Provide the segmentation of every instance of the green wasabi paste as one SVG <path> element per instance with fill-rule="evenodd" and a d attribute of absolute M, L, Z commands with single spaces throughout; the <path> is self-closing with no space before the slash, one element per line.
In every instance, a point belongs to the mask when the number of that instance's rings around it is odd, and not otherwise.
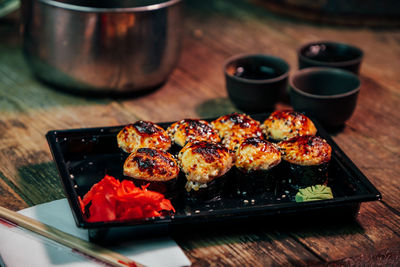
<path fill-rule="evenodd" d="M 324 185 L 314 185 L 316 186 L 311 186 L 303 189 L 299 189 L 299 190 L 295 197 L 295 201 L 298 202 L 312 201 L 330 199 L 334 198 L 332 193 L 331 188 Z"/>

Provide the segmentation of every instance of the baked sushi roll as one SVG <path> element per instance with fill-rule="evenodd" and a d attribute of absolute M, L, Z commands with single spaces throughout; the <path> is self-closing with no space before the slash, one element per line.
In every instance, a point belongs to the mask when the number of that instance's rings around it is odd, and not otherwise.
<path fill-rule="evenodd" d="M 211 126 L 208 122 L 203 120 L 197 119 L 184 119 L 174 123 L 169 127 L 168 126 L 167 132 L 173 142 L 182 147 L 188 142 L 201 141 L 220 142 L 220 138 L 215 130 Z"/>
<path fill-rule="evenodd" d="M 117 138 L 118 145 L 124 152 L 131 153 L 135 151 L 140 148 L 149 148 L 160 149 L 166 151 L 171 147 L 171 141 L 167 133 L 164 129 L 157 125 L 153 123 L 148 121 L 143 121 L 141 120 L 126 126 L 118 133 Z"/>
<path fill-rule="evenodd" d="M 238 131 L 247 131 L 257 133 L 261 136 L 260 122 L 251 118 L 251 117 L 245 114 L 233 113 L 231 114 L 222 116 L 211 122 L 212 127 L 217 130 L 218 134 L 222 138 L 233 131 L 231 130 Z"/>
<path fill-rule="evenodd" d="M 134 183 L 138 186 L 148 186 L 148 189 L 159 192 L 168 196 L 174 195 L 176 192 L 177 183 L 179 172 L 179 167 L 174 156 L 167 152 L 159 149 L 145 148 L 140 148 L 128 156 L 123 167 L 123 175 L 133 178 Z"/>
<path fill-rule="evenodd" d="M 272 188 L 275 182 L 274 175 L 270 170 L 281 162 L 281 153 L 276 145 L 259 138 L 248 138 L 240 144 L 235 154 L 235 167 L 241 172 L 235 175 L 237 183 L 237 193 L 242 194 L 262 192 L 268 190 L 268 188 Z"/>
<path fill-rule="evenodd" d="M 222 144 L 230 150 L 234 152 L 235 152 L 241 143 L 245 140 L 249 138 L 255 137 L 259 138 L 256 133 L 253 132 L 248 129 L 247 129 L 243 131 L 233 131 L 225 135 L 223 139 L 222 140 Z"/>
<path fill-rule="evenodd" d="M 204 141 L 194 141 L 196 142 L 187 143 L 178 154 L 178 163 L 187 180 L 185 187 L 191 197 L 203 199 L 210 199 L 212 198 L 222 191 L 223 185 L 225 180 L 223 176 L 230 170 L 233 165 L 233 155 L 229 150 L 220 144 Z"/>
<path fill-rule="evenodd" d="M 249 173 L 257 171 L 265 171 L 269 170 L 277 165 L 281 162 L 281 153 L 277 147 L 273 144 L 267 141 L 263 140 L 259 138 L 248 138 L 240 144 L 235 154 L 235 166 L 240 170 L 245 173 Z"/>
<path fill-rule="evenodd" d="M 292 183 L 295 187 L 299 187 L 301 188 L 319 184 L 327 184 L 328 165 L 331 158 L 331 146 L 323 139 L 320 137 L 307 135 L 309 136 L 300 136 L 291 138 L 291 139 L 279 142 L 278 146 L 281 151 L 283 160 L 289 164 L 289 168 L 290 174 L 293 179 Z"/>
<path fill-rule="evenodd" d="M 262 131 L 260 127 L 260 122 L 256 121 L 246 114 L 233 113 L 231 114 L 222 116 L 212 122 L 211 124 L 213 128 L 217 130 L 219 135 L 222 139 L 222 144 L 232 151 L 236 151 L 236 150 L 241 142 L 248 138 L 255 137 L 262 138 Z"/>
<path fill-rule="evenodd" d="M 289 139 L 296 136 L 312 135 L 316 134 L 317 130 L 315 126 L 311 120 L 303 114 L 295 111 L 289 110 L 284 110 L 282 111 L 275 111 L 265 120 L 261 126 L 263 132 L 268 139 L 276 142 Z"/>

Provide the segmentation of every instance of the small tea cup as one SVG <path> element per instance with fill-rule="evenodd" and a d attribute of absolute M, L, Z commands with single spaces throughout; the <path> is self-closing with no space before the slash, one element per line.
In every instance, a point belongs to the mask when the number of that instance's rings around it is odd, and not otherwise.
<path fill-rule="evenodd" d="M 226 82 L 226 86 L 229 97 L 236 107 L 246 112 L 259 112 L 270 111 L 274 109 L 275 105 L 286 92 L 289 71 L 290 67 L 286 61 L 278 57 L 261 54 L 243 54 L 229 58 L 224 65 L 224 71 Z"/>
<path fill-rule="evenodd" d="M 299 65 L 299 69 L 310 67 L 330 67 L 344 69 L 352 72 L 358 75 L 363 57 L 363 51 L 356 47 L 348 44 L 336 42 L 328 41 L 320 41 L 318 42 L 314 42 L 308 43 L 300 47 L 297 52 L 298 56 Z"/>
<path fill-rule="evenodd" d="M 316 119 L 328 128 L 334 128 L 343 125 L 352 115 L 355 109 L 360 88 L 361 82 L 357 75 L 351 72 L 344 70 L 332 68 L 316 67 L 299 70 L 291 76 L 289 81 L 290 87 L 290 98 L 291 104 L 296 111 L 304 112 L 306 115 Z"/>

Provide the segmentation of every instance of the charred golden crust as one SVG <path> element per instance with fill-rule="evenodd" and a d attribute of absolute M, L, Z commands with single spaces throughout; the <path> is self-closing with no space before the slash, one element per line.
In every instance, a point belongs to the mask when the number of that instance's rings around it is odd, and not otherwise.
<path fill-rule="evenodd" d="M 266 137 L 278 141 L 285 140 L 296 136 L 311 135 L 315 135 L 317 131 L 316 127 L 310 119 L 301 113 L 289 110 L 285 110 L 281 111 L 276 111 L 271 114 L 264 122 L 261 127 Z"/>
<path fill-rule="evenodd" d="M 331 158 L 331 152 L 332 150 L 329 144 L 325 140 L 320 137 L 314 136 L 297 136 L 299 137 L 294 137 L 288 140 L 282 141 L 278 143 L 278 146 L 281 151 L 283 159 L 293 164 L 306 166 L 317 165 L 329 162 Z"/>
<path fill-rule="evenodd" d="M 220 142 L 220 139 L 217 133 L 211 126 L 207 121 L 196 119 L 185 119 L 171 125 L 167 130 L 167 134 L 168 133 L 172 141 L 179 145 L 183 147 L 187 142 L 201 141 Z"/>
<path fill-rule="evenodd" d="M 260 127 L 260 123 L 249 116 L 244 114 L 234 113 L 220 117 L 211 123 L 213 127 L 217 130 L 219 134 L 222 139 L 222 144 L 232 151 L 235 151 L 241 142 L 246 139 L 251 137 L 255 137 L 262 138 L 262 131 Z"/>
<path fill-rule="evenodd" d="M 225 137 L 225 136 L 233 131 L 241 130 L 247 132 L 254 132 L 257 136 L 257 131 L 261 135 L 260 123 L 249 116 L 245 114 L 234 113 L 222 116 L 210 123 L 218 132 L 221 138 Z"/>
<path fill-rule="evenodd" d="M 171 145 L 171 141 L 168 135 L 164 129 L 157 125 L 151 122 L 145 121 L 138 121 L 133 124 L 127 125 L 118 133 L 117 138 L 118 146 L 126 152 L 130 153 L 135 151 L 140 148 L 149 147 L 147 148 L 161 149 L 165 151 L 169 149 Z"/>
<path fill-rule="evenodd" d="M 249 138 L 242 142 L 236 151 L 235 157 L 235 163 L 236 167 L 245 172 L 249 172 L 261 170 L 268 170 L 277 165 L 281 162 L 281 154 L 278 148 L 273 144 L 267 141 L 263 140 L 259 138 Z"/>
<path fill-rule="evenodd" d="M 124 171 L 124 175 L 132 177 L 138 179 L 150 181 L 167 181 L 177 177 L 179 173 L 179 168 L 177 163 L 173 156 L 169 153 L 162 150 L 153 149 L 149 148 L 140 148 L 135 152 L 130 155 L 126 160 L 123 167 Z"/>
<path fill-rule="evenodd" d="M 225 174 L 233 165 L 233 157 L 230 151 L 222 145 L 204 141 L 198 141 L 191 143 L 187 143 L 178 154 L 178 162 L 188 181 L 204 184 L 209 182 L 216 178 Z"/>
<path fill-rule="evenodd" d="M 190 150 L 191 148 L 192 153 L 199 154 L 203 157 L 206 162 L 209 163 L 216 161 L 222 158 L 224 154 L 228 153 L 228 150 L 224 147 L 223 147 L 218 144 L 216 144 L 210 143 L 206 141 L 202 141 L 200 142 L 192 143 L 189 147 Z"/>

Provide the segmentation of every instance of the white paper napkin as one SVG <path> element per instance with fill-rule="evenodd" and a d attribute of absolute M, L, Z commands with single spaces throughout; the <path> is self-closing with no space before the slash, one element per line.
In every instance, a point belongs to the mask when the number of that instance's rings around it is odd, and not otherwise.
<path fill-rule="evenodd" d="M 38 266 L 42 267 L 49 266 L 70 267 L 97 266 L 102 263 L 96 262 L 91 259 L 55 242 L 17 227 L 11 227 L 4 224 L 0 223 L 0 265 L 4 265 L 9 267 L 30 266 L 34 267 Z M 164 237 L 155 239 L 125 242 L 117 247 L 109 248 L 146 266 L 159 266 L 166 267 L 189 266 L 192 264 L 177 244 L 170 237 Z M 62 199 L 32 207 L 19 211 L 20 213 L 54 227 L 58 229 L 88 241 L 87 230 L 76 227 L 70 208 L 66 199 Z"/>

